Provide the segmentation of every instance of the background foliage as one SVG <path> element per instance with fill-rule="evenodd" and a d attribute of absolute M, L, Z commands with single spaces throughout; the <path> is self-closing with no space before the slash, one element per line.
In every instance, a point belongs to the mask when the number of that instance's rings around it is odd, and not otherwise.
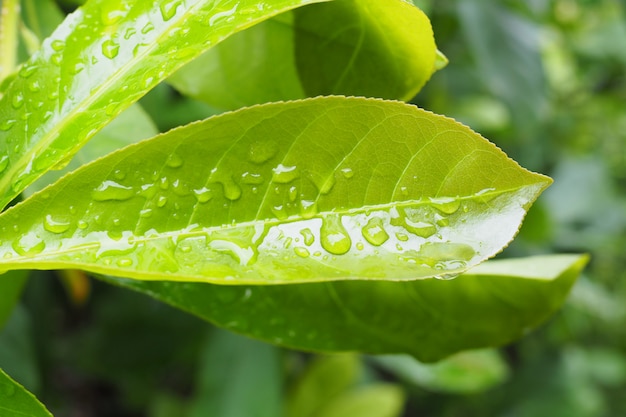
<path fill-rule="evenodd" d="M 56 416 L 249 416 L 326 417 L 351 415 L 372 416 L 563 416 L 586 417 L 626 415 L 623 394 L 626 384 L 626 154 L 626 2 L 614 0 L 582 1 L 416 0 L 432 20 L 438 46 L 450 60 L 449 66 L 435 75 L 413 102 L 424 108 L 457 118 L 489 138 L 525 167 L 551 175 L 556 181 L 530 211 L 520 235 L 502 255 L 517 256 L 556 252 L 590 252 L 593 261 L 575 287 L 564 309 L 538 330 L 501 351 L 468 352 L 436 365 L 422 365 L 406 357 L 317 356 L 288 351 L 232 335 L 141 295 L 96 282 L 86 289 L 81 277 L 67 273 L 57 281 L 47 272 L 33 272 L 22 303 L 0 335 L 0 367 L 39 397 Z M 162 130 L 213 114 L 208 106 L 181 96 L 164 83 L 139 102 L 148 116 L 144 123 Z M 23 8 L 34 31 L 44 33 L 57 24 L 37 14 L 34 0 Z M 70 11 L 73 6 L 68 0 L 61 6 Z"/>

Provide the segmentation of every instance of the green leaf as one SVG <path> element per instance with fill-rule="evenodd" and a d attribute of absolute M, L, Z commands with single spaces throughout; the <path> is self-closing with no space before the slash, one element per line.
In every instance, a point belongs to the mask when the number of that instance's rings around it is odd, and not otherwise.
<path fill-rule="evenodd" d="M 183 65 L 226 37 L 258 22 L 295 7 L 321 0 L 279 0 L 269 3 L 250 0 L 228 0 L 217 3 L 212 0 L 181 1 L 173 0 L 158 2 L 138 0 L 131 3 L 121 0 L 92 0 L 70 15 L 42 45 L 41 49 L 23 66 L 0 101 L 0 208 L 4 206 L 34 180 L 74 153 L 101 128 L 158 83 Z"/>
<path fill-rule="evenodd" d="M 22 417 L 26 416 L 33 417 L 52 417 L 52 415 L 33 395 L 12 379 L 0 369 L 0 403 L 0 414 L 4 417 Z"/>
<path fill-rule="evenodd" d="M 380 279 L 409 280 L 436 276 L 445 278 L 460 273 L 496 254 L 513 238 L 529 205 L 550 182 L 549 178 L 524 170 L 487 140 L 454 121 L 399 102 L 357 98 L 329 97 L 254 107 L 208 119 L 131 146 L 85 166 L 1 215 L 0 269 L 77 268 L 99 273 L 137 278 L 249 284 L 308 282 L 344 279 Z"/>
<path fill-rule="evenodd" d="M 282 415 L 282 372 L 279 352 L 275 347 L 219 330 L 212 333 L 202 357 L 195 399 L 191 408 L 190 417 L 247 417 L 251 416 L 262 417 L 274 417 Z"/>
<path fill-rule="evenodd" d="M 506 344 L 520 337 L 543 321 L 560 307 L 578 275 L 588 260 L 587 256 L 557 255 L 505 260 L 489 261 L 453 280 L 428 279 L 403 282 L 347 281 L 338 282 L 272 286 L 220 286 L 198 283 L 152 282 L 110 278 L 102 278 L 109 282 L 141 292 L 231 330 L 273 343 L 298 349 L 329 352 L 344 351 L 359 351 L 373 353 L 409 353 L 422 362 L 436 361 L 459 351 Z"/>
<path fill-rule="evenodd" d="M 358 95 L 405 100 L 412 99 L 435 71 L 437 52 L 430 21 L 420 9 L 403 0 L 340 0 L 324 4 L 316 4 L 295 11 L 296 41 L 296 62 L 304 90 L 309 96 L 335 94 Z"/>
<path fill-rule="evenodd" d="M 5 326 L 0 333 L 0 368 L 14 377 L 27 389 L 31 391 L 35 391 L 39 390 L 41 383 L 41 377 L 35 347 L 35 341 L 33 335 L 33 327 L 31 323 L 31 318 L 27 309 L 18 304 L 13 310 L 11 316 Z"/>
<path fill-rule="evenodd" d="M 436 56 L 439 67 L 445 66 L 445 57 L 437 53 L 429 20 L 416 8 L 401 0 L 332 1 L 323 7 L 311 6 L 296 11 L 295 23 L 292 14 L 283 14 L 246 30 L 233 36 L 184 67 L 167 81 L 186 95 L 199 99 L 217 108 L 232 109 L 267 102 L 301 98 L 305 97 L 299 74 L 309 95 L 336 94 L 371 96 L 398 99 L 408 99 L 415 95 L 433 71 Z"/>
<path fill-rule="evenodd" d="M 424 364 L 417 361 L 412 357 L 404 355 L 386 355 L 371 357 L 374 362 L 396 375 L 402 380 L 431 391 L 458 394 L 468 394 L 482 392 L 504 382 L 509 374 L 508 366 L 496 350 L 490 349 L 483 349 L 459 353 L 434 364 Z"/>
<path fill-rule="evenodd" d="M 331 401 L 340 396 L 356 383 L 361 370 L 361 363 L 359 357 L 354 354 L 345 354 L 341 355 L 323 356 L 316 358 L 310 363 L 305 371 L 293 386 L 287 398 L 286 417 L 306 417 L 319 415 L 318 411 L 322 409 Z"/>
<path fill-rule="evenodd" d="M 384 383 L 377 383 L 361 387 L 345 394 L 331 402 L 316 414 L 311 415 L 311 417 L 339 417 L 348 416 L 371 417 L 399 417 L 402 413 L 405 397 L 404 393 L 399 385 Z"/>
<path fill-rule="evenodd" d="M 293 18 L 291 13 L 285 13 L 234 35 L 208 51 L 176 72 L 168 81 L 179 91 L 188 96 L 202 101 L 214 107 L 222 109 L 237 109 L 245 106 L 283 100 L 305 98 L 300 82 L 295 64 Z"/>

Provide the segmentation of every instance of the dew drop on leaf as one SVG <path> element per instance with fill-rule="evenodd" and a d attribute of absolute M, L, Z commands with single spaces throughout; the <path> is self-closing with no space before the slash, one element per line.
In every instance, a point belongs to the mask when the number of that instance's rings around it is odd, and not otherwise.
<path fill-rule="evenodd" d="M 165 206 L 166 205 L 168 200 L 167 197 L 163 196 L 159 196 L 159 197 L 157 200 L 157 206 L 161 208 Z"/>
<path fill-rule="evenodd" d="M 310 252 L 305 248 L 301 247 L 294 247 L 294 251 L 299 257 L 306 258 L 310 256 Z"/>
<path fill-rule="evenodd" d="M 164 21 L 168 21 L 173 18 L 176 14 L 178 8 L 182 2 L 181 0 L 173 0 L 161 2 L 160 6 L 160 10 L 162 17 Z"/>
<path fill-rule="evenodd" d="M 45 243 L 36 233 L 32 231 L 28 233 L 13 241 L 12 246 L 17 253 L 22 256 L 30 256 L 38 254 L 42 252 L 45 248 Z"/>
<path fill-rule="evenodd" d="M 203 188 L 195 190 L 194 189 L 194 194 L 196 198 L 199 203 L 205 203 L 211 200 L 212 198 L 212 194 L 209 188 L 203 187 Z"/>
<path fill-rule="evenodd" d="M 353 168 L 342 168 L 341 171 L 342 175 L 343 173 L 344 178 L 349 178 L 347 179 L 354 177 L 354 171 L 351 169 Z"/>
<path fill-rule="evenodd" d="M 70 227 L 72 223 L 64 219 L 56 218 L 49 214 L 45 216 L 43 223 L 44 229 L 52 233 L 58 234 L 66 232 Z"/>
<path fill-rule="evenodd" d="M 168 157 L 165 163 L 168 167 L 173 168 L 178 168 L 182 166 L 183 164 L 183 160 L 178 154 L 174 153 L 173 153 L 168 156 Z"/>
<path fill-rule="evenodd" d="M 296 166 L 287 166 L 280 164 L 274 168 L 273 167 L 273 172 L 272 181 L 281 184 L 285 184 L 297 179 L 300 175 Z"/>
<path fill-rule="evenodd" d="M 341 218 L 337 215 L 329 215 L 322 223 L 320 234 L 320 239 L 322 247 L 327 251 L 335 255 L 341 255 L 347 253 L 351 247 L 351 238 L 341 222 Z"/>
<path fill-rule="evenodd" d="M 315 241 L 315 237 L 311 230 L 309 228 L 305 228 L 300 231 L 300 234 L 303 236 L 304 242 L 307 246 L 311 246 L 314 242 Z"/>
<path fill-rule="evenodd" d="M 141 33 L 144 34 L 146 34 L 154 30 L 154 26 L 153 23 L 149 22 L 144 25 L 145 26 L 141 29 Z"/>
<path fill-rule="evenodd" d="M 266 162 L 275 156 L 278 150 L 278 146 L 274 142 L 270 141 L 262 141 L 258 142 L 254 142 L 250 147 L 248 153 L 248 157 L 249 161 L 258 164 L 262 164 Z"/>
<path fill-rule="evenodd" d="M 52 49 L 58 52 L 62 51 L 65 47 L 65 42 L 61 40 L 53 40 L 51 43 L 51 45 Z"/>
<path fill-rule="evenodd" d="M 303 200 L 300 200 L 300 215 L 305 219 L 309 219 L 317 215 L 317 204 L 315 201 L 307 200 Z"/>
<path fill-rule="evenodd" d="M 375 246 L 379 246 L 386 242 L 389 238 L 389 236 L 385 229 L 381 219 L 377 217 L 372 217 L 362 229 L 362 233 L 365 239 L 370 243 Z"/>
<path fill-rule="evenodd" d="M 119 51 L 119 44 L 110 38 L 109 40 L 104 41 L 102 45 L 102 54 L 106 57 L 110 59 L 114 58 L 118 55 Z"/>
<path fill-rule="evenodd" d="M 106 201 L 113 200 L 122 201 L 127 200 L 133 197 L 135 193 L 132 187 L 124 186 L 113 181 L 109 180 L 105 181 L 97 188 L 92 192 L 92 199 L 96 201 Z"/>
<path fill-rule="evenodd" d="M 19 92 L 18 93 L 14 95 L 11 102 L 12 106 L 14 109 L 18 109 L 22 107 L 24 103 L 24 99 L 23 95 Z"/>
<path fill-rule="evenodd" d="M 430 200 L 432 204 L 436 209 L 445 214 L 454 214 L 459 209 L 460 205 L 460 199 L 452 197 L 444 197 L 442 198 L 431 198 Z"/>

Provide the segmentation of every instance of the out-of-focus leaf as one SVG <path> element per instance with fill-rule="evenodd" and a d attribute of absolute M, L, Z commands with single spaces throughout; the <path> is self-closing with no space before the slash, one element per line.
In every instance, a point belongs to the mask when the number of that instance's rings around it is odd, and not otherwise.
<path fill-rule="evenodd" d="M 329 403 L 348 390 L 356 381 L 359 376 L 361 369 L 359 357 L 353 354 L 342 354 L 344 355 L 321 356 L 312 361 L 293 387 L 287 398 L 286 417 L 307 417 L 321 415 L 320 411 Z"/>
<path fill-rule="evenodd" d="M 392 372 L 400 378 L 410 383 L 431 391 L 464 394 L 482 392 L 504 382 L 509 373 L 508 367 L 496 350 L 482 350 L 462 352 L 434 364 L 422 364 L 410 356 L 402 355 L 388 355 L 372 357 L 373 361 Z"/>
<path fill-rule="evenodd" d="M 176 72 L 167 81 L 184 94 L 202 101 L 214 107 L 222 109 L 235 109 L 250 105 L 283 100 L 304 98 L 304 94 L 298 76 L 295 64 L 295 53 L 293 20 L 292 13 L 285 13 L 234 35 L 208 51 Z"/>
<path fill-rule="evenodd" d="M 435 70 L 437 51 L 429 19 L 420 9 L 403 0 L 341 0 L 322 4 L 316 4 L 294 11 L 296 31 L 296 63 L 304 91 L 310 96 L 336 94 L 356 95 L 407 100 L 414 97 Z"/>
<path fill-rule="evenodd" d="M 429 21 L 421 11 L 401 0 L 375 0 L 359 1 L 341 0 L 328 3 L 326 7 L 310 6 L 296 12 L 295 23 L 291 14 L 284 14 L 235 35 L 187 65 L 170 78 L 169 82 L 186 95 L 199 99 L 217 108 L 234 109 L 249 105 L 274 101 L 304 98 L 301 78 L 308 95 L 341 94 L 382 97 L 393 99 L 408 99 L 416 94 L 435 68 L 440 69 L 447 61 L 436 49 Z"/>
<path fill-rule="evenodd" d="M 4 417 L 52 417 L 52 415 L 30 392 L 26 391 L 23 387 L 13 380 L 0 368 L 0 414 Z"/>
<path fill-rule="evenodd" d="M 202 356 L 194 400 L 191 407 L 189 417 L 250 417 L 274 417 L 282 415 L 282 372 L 279 352 L 275 347 L 220 330 L 216 330 L 211 334 Z"/>
<path fill-rule="evenodd" d="M 21 0 L 22 6 L 22 16 L 23 20 L 31 32 L 41 41 L 51 35 L 57 27 L 63 21 L 64 15 L 56 3 L 52 0 Z"/>
<path fill-rule="evenodd" d="M 282 12 L 320 0 L 278 0 L 260 5 L 256 0 L 228 0 L 217 3 L 212 0 L 199 0 L 194 2 L 137 0 L 130 3 L 123 0 L 92 0 L 70 15 L 43 44 L 42 48 L 25 63 L 0 100 L 0 207 L 4 207 L 31 183 L 51 168 L 70 157 L 100 129 L 162 80 L 218 42 L 237 32 Z"/>
<path fill-rule="evenodd" d="M 331 402 L 316 413 L 310 417 L 341 417 L 348 416 L 371 417 L 397 417 L 401 415 L 404 403 L 404 393 L 400 387 L 394 384 L 382 383 L 378 383 L 358 388 L 345 394 Z"/>
<path fill-rule="evenodd" d="M 1 215 L 0 269 L 26 269 L 72 268 L 133 278 L 212 282 L 226 284 L 256 284 L 310 282 L 346 279 L 405 280 L 453 276 L 495 255 L 514 237 L 529 205 L 552 180 L 521 168 L 494 145 L 461 124 L 403 103 L 361 98 L 324 97 L 258 106 L 208 119 L 131 146 L 85 166 Z"/>
<path fill-rule="evenodd" d="M 10 271 L 0 275 L 0 330 L 3 328 L 15 306 L 25 284 L 27 279 L 28 273 L 27 271 Z"/>
<path fill-rule="evenodd" d="M 18 34 L 19 22 L 20 4 L 19 0 L 5 0 L 0 3 L 0 14 L 1 18 L 0 23 L 0 83 L 15 71 L 17 63 Z"/>
<path fill-rule="evenodd" d="M 17 305 L 7 323 L 0 333 L 0 369 L 3 369 L 18 380 L 26 388 L 31 391 L 37 391 L 40 386 L 40 376 L 36 359 L 34 341 L 32 335 L 31 321 L 28 311 L 20 305 Z M 4 416 L 1 412 L 0 415 Z"/>
<path fill-rule="evenodd" d="M 486 262 L 453 280 L 428 279 L 405 282 L 350 281 L 294 285 L 262 286 L 219 286 L 197 283 L 153 282 L 105 278 L 109 282 L 139 291 L 237 332 L 289 347 L 317 351 L 359 351 L 373 353 L 408 353 L 422 361 L 436 361 L 459 351 L 506 344 L 528 332 L 560 307 L 573 283 L 588 260 L 587 256 L 559 255 Z"/>

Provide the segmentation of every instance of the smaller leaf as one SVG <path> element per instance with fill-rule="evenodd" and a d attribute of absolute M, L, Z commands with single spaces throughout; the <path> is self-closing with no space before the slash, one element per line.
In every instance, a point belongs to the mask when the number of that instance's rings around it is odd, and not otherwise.
<path fill-rule="evenodd" d="M 482 392 L 504 382 L 509 372 L 508 366 L 496 350 L 491 349 L 479 350 L 462 352 L 433 364 L 424 364 L 407 355 L 392 355 L 375 356 L 370 359 L 396 375 L 401 379 L 430 391 L 463 394 Z"/>
<path fill-rule="evenodd" d="M 382 383 L 377 383 L 358 388 L 346 393 L 340 397 L 331 402 L 321 410 L 310 417 L 343 417 L 348 416 L 371 417 L 396 417 L 400 416 L 404 405 L 405 395 L 400 386 L 394 384 Z"/>
<path fill-rule="evenodd" d="M 0 368 L 0 415 L 3 417 L 52 417 L 52 415 L 31 393 L 27 391 L 19 384 L 13 380 Z"/>

